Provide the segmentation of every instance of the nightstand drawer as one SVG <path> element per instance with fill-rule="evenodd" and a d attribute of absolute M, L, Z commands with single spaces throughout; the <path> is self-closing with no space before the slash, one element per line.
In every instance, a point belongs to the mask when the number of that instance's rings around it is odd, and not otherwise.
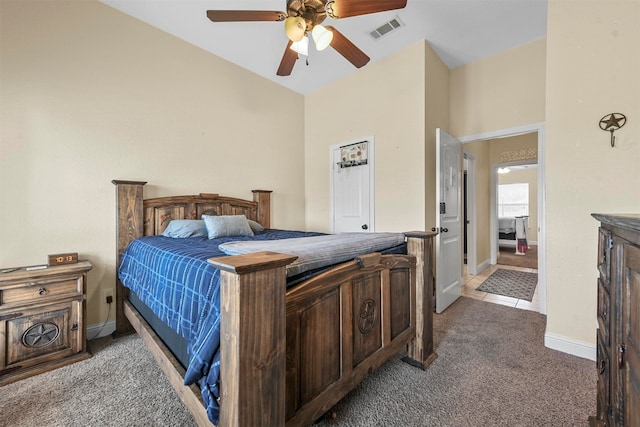
<path fill-rule="evenodd" d="M 28 270 L 24 267 L 0 274 L 0 386 L 91 357 L 86 348 L 85 314 L 87 273 L 93 266 L 87 261 L 79 261 L 78 263 L 48 267 L 43 269 Z"/>
<path fill-rule="evenodd" d="M 12 305 L 37 304 L 56 298 L 79 296 L 83 295 L 83 280 L 76 275 L 75 276 L 57 277 L 26 282 L 12 287 L 8 287 L 0 290 L 0 310 L 5 309 Z"/>
<path fill-rule="evenodd" d="M 10 345 L 6 346 L 4 353 L 0 358 L 3 362 L 0 371 L 18 366 L 22 368 L 43 363 L 48 360 L 62 358 L 84 350 L 84 338 L 81 330 L 82 322 L 82 301 L 71 301 L 63 303 L 34 308 L 15 313 L 12 318 L 1 319 L 0 329 Z"/>

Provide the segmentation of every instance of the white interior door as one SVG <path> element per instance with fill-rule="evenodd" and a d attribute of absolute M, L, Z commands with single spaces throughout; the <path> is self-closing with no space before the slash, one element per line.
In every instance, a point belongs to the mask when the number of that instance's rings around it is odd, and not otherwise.
<path fill-rule="evenodd" d="M 438 204 L 437 222 L 436 226 L 439 232 L 436 238 L 436 312 L 440 313 L 460 297 L 463 283 L 462 272 L 461 199 L 461 142 L 440 129 L 436 129 L 436 156 L 437 160 L 436 175 L 436 200 Z"/>
<path fill-rule="evenodd" d="M 332 233 L 351 232 L 374 232 L 373 217 L 373 147 L 371 141 L 363 141 L 357 143 L 331 147 L 331 178 L 332 194 Z M 349 159 L 350 155 L 359 156 L 360 160 Z M 362 160 L 366 158 L 366 163 Z"/>

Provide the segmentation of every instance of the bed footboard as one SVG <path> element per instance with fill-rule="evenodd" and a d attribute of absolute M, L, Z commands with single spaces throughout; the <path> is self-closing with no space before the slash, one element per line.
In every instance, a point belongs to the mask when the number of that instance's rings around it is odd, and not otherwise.
<path fill-rule="evenodd" d="M 286 292 L 286 306 L 284 292 L 285 266 L 296 258 L 271 252 L 209 259 L 211 263 L 222 271 L 221 408 L 220 426 L 276 425 L 299 426 L 310 425 L 326 412 L 376 368 L 408 345 L 408 361 L 424 369 L 434 359 L 432 325 L 433 300 L 430 250 L 433 233 L 407 233 L 409 255 L 383 255 L 376 253 L 364 255 L 305 282 Z M 253 271 L 276 265 L 269 273 Z"/>
<path fill-rule="evenodd" d="M 293 289 L 287 296 L 287 426 L 309 425 L 326 412 L 370 373 L 402 349 L 415 336 L 415 257 L 371 253 Z"/>

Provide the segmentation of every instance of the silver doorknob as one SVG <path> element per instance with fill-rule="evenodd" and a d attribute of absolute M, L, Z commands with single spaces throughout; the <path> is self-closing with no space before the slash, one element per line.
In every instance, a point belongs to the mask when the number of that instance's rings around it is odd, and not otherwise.
<path fill-rule="evenodd" d="M 367 230 L 368 229 L 368 225 L 367 224 L 363 224 L 361 228 L 364 230 Z"/>

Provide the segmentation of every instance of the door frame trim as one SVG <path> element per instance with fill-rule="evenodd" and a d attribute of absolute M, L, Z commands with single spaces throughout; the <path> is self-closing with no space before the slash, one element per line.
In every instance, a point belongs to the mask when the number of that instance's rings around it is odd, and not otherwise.
<path fill-rule="evenodd" d="M 537 143 L 538 153 L 537 152 L 538 167 L 538 228 L 537 232 L 538 242 L 538 284 L 540 301 L 539 302 L 539 311 L 542 315 L 547 313 L 546 248 L 546 208 L 545 204 L 546 196 L 545 162 L 545 122 L 536 122 L 534 123 L 471 135 L 459 138 L 464 148 L 464 144 L 531 133 L 537 132 L 538 145 Z M 491 236 L 497 240 L 497 232 L 498 228 L 496 216 L 494 212 L 491 219 Z M 494 203 L 496 202 L 492 201 L 492 209 L 495 209 Z"/>
<path fill-rule="evenodd" d="M 467 194 L 465 200 L 469 224 L 467 228 L 467 268 L 469 273 L 474 275 L 479 274 L 477 262 L 477 227 L 476 229 L 477 219 L 476 190 L 477 169 L 476 156 L 471 153 L 464 150 L 464 146 L 462 146 L 463 152 L 463 158 L 467 159 Z"/>
<path fill-rule="evenodd" d="M 335 217 L 334 194 L 334 177 L 333 173 L 334 169 L 333 156 L 333 152 L 341 147 L 362 142 L 369 142 L 369 147 L 368 160 L 367 164 L 369 167 L 369 222 L 369 232 L 375 232 L 375 137 L 372 135 L 365 137 L 356 139 L 349 142 L 345 142 L 331 145 L 329 148 L 329 165 L 330 191 L 329 195 L 330 199 L 330 208 L 329 212 L 330 216 L 330 232 L 335 234 Z"/>

